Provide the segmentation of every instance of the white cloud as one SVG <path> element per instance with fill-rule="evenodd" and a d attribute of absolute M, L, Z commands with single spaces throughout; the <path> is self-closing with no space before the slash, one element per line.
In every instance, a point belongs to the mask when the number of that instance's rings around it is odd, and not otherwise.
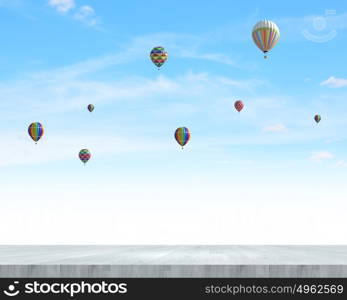
<path fill-rule="evenodd" d="M 287 128 L 282 124 L 277 124 L 273 125 L 267 126 L 263 128 L 263 131 L 268 132 L 282 132 L 287 130 Z"/>
<path fill-rule="evenodd" d="M 254 162 L 250 160 L 229 160 L 225 159 L 227 160 L 220 160 L 216 161 L 217 164 L 228 165 L 228 164 L 237 165 L 243 165 L 243 166 L 247 165 L 249 166 L 254 164 Z"/>
<path fill-rule="evenodd" d="M 161 151 L 169 146 L 158 141 L 136 137 L 138 138 L 117 135 L 110 133 L 99 134 L 91 133 L 88 134 L 88 145 L 86 145 L 86 140 L 81 134 L 73 133 L 57 133 L 55 129 L 50 128 L 46 131 L 36 146 L 28 134 L 8 133 L 3 136 L 8 142 L 7 147 L 0 147 L 0 166 L 15 165 L 38 164 L 65 160 L 78 159 L 78 153 L 80 149 L 87 148 L 92 152 L 92 159 L 95 156 L 101 156 L 112 153 L 122 153 L 151 151 L 149 152 Z"/>
<path fill-rule="evenodd" d="M 329 138 L 325 140 L 325 143 L 329 144 L 334 143 L 341 141 L 341 139 L 337 138 Z"/>
<path fill-rule="evenodd" d="M 340 160 L 336 162 L 335 166 L 338 167 L 343 167 L 341 168 L 347 167 L 347 162 L 343 160 Z"/>
<path fill-rule="evenodd" d="M 14 3 L 19 3 L 19 1 L 17 0 L 0 0 L 0 6 L 9 6 Z"/>
<path fill-rule="evenodd" d="M 85 5 L 81 7 L 80 7 L 79 11 L 74 15 L 74 19 L 75 19 L 89 26 L 93 26 L 96 25 L 97 19 L 96 21 L 95 14 L 95 10 L 90 6 Z"/>
<path fill-rule="evenodd" d="M 239 63 L 239 62 L 227 55 L 219 53 L 200 53 L 195 50 L 189 50 L 182 48 L 184 49 L 177 49 L 177 55 L 180 57 L 184 58 L 197 59 L 210 61 L 230 66 L 235 67 L 239 69 L 256 70 L 257 66 L 248 62 Z"/>
<path fill-rule="evenodd" d="M 62 13 L 66 13 L 68 12 L 75 7 L 75 3 L 74 0 L 49 0 L 48 4 L 56 9 L 58 12 Z"/>
<path fill-rule="evenodd" d="M 75 14 L 76 18 L 81 19 L 86 18 L 95 14 L 95 12 L 93 8 L 89 6 L 82 6 L 79 10 L 79 11 L 76 15 Z"/>
<path fill-rule="evenodd" d="M 237 66 L 236 62 L 229 57 L 223 54 L 215 53 L 208 53 L 202 54 L 184 49 L 182 49 L 180 53 L 180 55 L 181 57 L 198 59 L 208 60 L 216 62 L 233 66 Z"/>
<path fill-rule="evenodd" d="M 78 11 L 73 15 L 73 19 L 74 19 L 88 26 L 95 26 L 97 23 L 97 19 L 96 17 L 94 8 L 88 5 L 84 5 L 80 7 L 79 7 Z M 52 7 L 53 7 L 60 13 L 64 13 L 64 14 L 69 12 L 76 7 L 75 0 L 49 0 L 48 4 Z"/>
<path fill-rule="evenodd" d="M 30 76 L 26 79 L 0 84 L 0 91 L 3 96 L 13 100 L 6 108 L 11 112 L 4 115 L 0 112 L 0 117 L 12 119 L 36 117 L 38 110 L 41 115 L 79 110 L 87 104 L 85 99 L 94 104 L 117 101 L 146 99 L 168 95 L 182 98 L 189 97 L 199 98 L 202 102 L 201 95 L 215 94 L 214 89 L 218 90 L 222 93 L 228 93 L 229 89 L 242 88 L 247 84 L 229 78 L 217 77 L 204 73 L 194 73 L 190 72 L 174 77 L 159 75 L 155 78 L 150 78 L 135 76 L 128 77 L 117 80 L 103 81 L 88 79 L 79 79 L 81 75 L 108 67 L 105 62 L 121 63 L 116 56 L 114 60 L 110 57 L 104 59 L 89 61 L 72 66 L 55 70 L 42 72 Z M 180 111 L 182 107 L 173 108 L 173 103 L 166 103 L 166 109 L 157 106 L 156 113 L 161 112 L 166 115 Z M 191 102 L 187 103 L 182 100 L 177 106 L 185 106 L 184 112 L 193 112 L 204 107 Z M 167 112 L 167 106 L 171 106 L 171 110 Z M 229 81 L 235 82 L 231 87 Z"/>
<path fill-rule="evenodd" d="M 314 153 L 311 157 L 310 155 L 310 160 L 314 161 L 315 162 L 319 162 L 323 160 L 332 159 L 334 157 L 330 152 L 322 151 L 320 152 L 318 152 Z"/>
<path fill-rule="evenodd" d="M 333 76 L 331 76 L 326 80 L 320 83 L 322 84 L 319 85 L 323 86 L 327 86 L 331 88 L 339 88 L 347 86 L 347 79 L 341 78 L 337 78 Z"/>

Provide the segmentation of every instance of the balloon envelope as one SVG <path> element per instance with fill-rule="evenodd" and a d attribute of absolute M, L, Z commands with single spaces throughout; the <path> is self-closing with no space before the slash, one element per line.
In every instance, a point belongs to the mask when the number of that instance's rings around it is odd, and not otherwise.
<path fill-rule="evenodd" d="M 244 105 L 242 101 L 241 100 L 237 100 L 234 104 L 235 109 L 239 112 L 243 109 Z"/>
<path fill-rule="evenodd" d="M 28 132 L 30 136 L 35 142 L 39 141 L 42 136 L 43 136 L 44 130 L 42 124 L 38 122 L 33 122 L 35 123 L 31 123 L 28 128 Z"/>
<path fill-rule="evenodd" d="M 94 105 L 93 104 L 89 104 L 88 107 L 87 107 L 90 112 L 92 112 L 94 109 Z"/>
<path fill-rule="evenodd" d="M 188 128 L 184 127 L 180 127 L 176 129 L 175 134 L 175 138 L 179 145 L 183 146 L 182 147 L 186 145 L 190 138 L 190 133 Z"/>
<path fill-rule="evenodd" d="M 319 123 L 321 120 L 321 116 L 319 115 L 315 115 L 314 120 L 317 122 L 315 123 Z"/>
<path fill-rule="evenodd" d="M 264 21 L 260 21 L 253 27 L 252 36 L 254 42 L 259 49 L 265 53 L 269 51 L 276 45 L 278 41 L 280 36 L 280 32 L 278 27 L 274 22 L 267 20 L 262 20 Z"/>
<path fill-rule="evenodd" d="M 85 164 L 90 159 L 91 155 L 90 151 L 87 149 L 82 149 L 79 153 L 79 157 L 81 161 Z"/>
<path fill-rule="evenodd" d="M 153 63 L 159 68 L 164 64 L 168 57 L 168 55 L 164 48 L 165 47 L 158 46 L 153 48 L 150 54 L 150 57 Z"/>

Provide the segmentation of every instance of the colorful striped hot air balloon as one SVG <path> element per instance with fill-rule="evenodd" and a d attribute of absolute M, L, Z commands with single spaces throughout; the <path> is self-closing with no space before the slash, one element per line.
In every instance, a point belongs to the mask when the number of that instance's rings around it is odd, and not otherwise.
<path fill-rule="evenodd" d="M 150 54 L 150 57 L 153 63 L 160 69 L 160 67 L 164 64 L 168 57 L 168 53 L 165 51 L 164 47 L 158 46 L 153 48 Z"/>
<path fill-rule="evenodd" d="M 92 112 L 94 109 L 94 105 L 93 104 L 89 104 L 87 107 L 90 112 Z"/>
<path fill-rule="evenodd" d="M 30 136 L 35 142 L 36 145 L 37 143 L 43 135 L 44 131 L 42 124 L 38 122 L 33 122 L 35 123 L 31 123 L 28 128 L 28 132 Z"/>
<path fill-rule="evenodd" d="M 82 149 L 79 153 L 79 157 L 80 159 L 84 164 L 87 163 L 91 156 L 91 154 L 89 150 L 87 149 Z"/>
<path fill-rule="evenodd" d="M 182 147 L 186 145 L 190 138 L 190 133 L 188 128 L 184 127 L 180 127 L 176 129 L 175 134 L 175 138 L 179 145 L 183 146 Z"/>
<path fill-rule="evenodd" d="M 267 20 L 262 20 L 264 21 L 259 21 L 253 28 L 252 35 L 254 43 L 255 43 L 260 50 L 264 52 L 264 58 L 268 58 L 267 57 L 266 53 L 272 49 L 276 44 L 278 41 L 280 36 L 280 32 L 278 27 L 274 22 Z"/>
<path fill-rule="evenodd" d="M 321 120 L 321 116 L 320 115 L 316 115 L 315 114 L 314 119 L 316 122 L 317 123 L 319 123 Z"/>
<path fill-rule="evenodd" d="M 244 108 L 244 105 L 242 101 L 241 100 L 237 100 L 234 104 L 235 109 L 239 112 Z"/>

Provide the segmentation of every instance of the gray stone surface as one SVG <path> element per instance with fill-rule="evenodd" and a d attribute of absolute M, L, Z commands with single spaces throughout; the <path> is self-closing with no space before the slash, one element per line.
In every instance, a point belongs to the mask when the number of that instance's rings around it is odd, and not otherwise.
<path fill-rule="evenodd" d="M 157 278 L 176 277 L 327 277 L 347 277 L 347 246 L 226 246 L 221 245 L 217 246 L 198 245 L 194 246 L 140 246 L 0 246 L 0 277 L 119 277 L 153 277 Z"/>

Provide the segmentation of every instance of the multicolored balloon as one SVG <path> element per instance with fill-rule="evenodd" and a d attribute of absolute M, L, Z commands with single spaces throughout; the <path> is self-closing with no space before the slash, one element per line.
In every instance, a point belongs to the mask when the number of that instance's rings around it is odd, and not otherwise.
<path fill-rule="evenodd" d="M 31 138 L 37 143 L 43 135 L 44 131 L 42 124 L 38 122 L 33 122 L 35 123 L 31 123 L 28 128 L 28 132 Z"/>
<path fill-rule="evenodd" d="M 175 138 L 179 145 L 181 145 L 183 150 L 183 146 L 185 146 L 188 142 L 190 138 L 190 133 L 188 128 L 184 127 L 180 127 L 176 129 L 175 134 Z"/>
<path fill-rule="evenodd" d="M 90 112 L 92 112 L 94 109 L 94 105 L 93 104 L 89 104 L 87 107 Z"/>
<path fill-rule="evenodd" d="M 87 149 L 82 149 L 79 153 L 79 157 L 80 159 L 84 164 L 87 163 L 91 156 L 91 154 L 89 150 Z"/>
<path fill-rule="evenodd" d="M 253 28 L 252 35 L 254 43 L 255 43 L 260 50 L 264 52 L 264 58 L 268 58 L 267 57 L 266 53 L 272 49 L 277 43 L 279 39 L 280 35 L 280 32 L 278 27 L 274 22 L 267 20 L 262 20 L 264 21 L 259 21 Z"/>
<path fill-rule="evenodd" d="M 158 46 L 153 48 L 150 54 L 150 57 L 152 61 L 158 68 L 158 69 L 164 64 L 168 57 L 168 53 L 165 51 L 164 47 Z"/>
<path fill-rule="evenodd" d="M 234 104 L 235 109 L 239 112 L 244 108 L 244 105 L 242 101 L 241 100 L 237 100 Z"/>
<path fill-rule="evenodd" d="M 319 123 L 321 120 L 321 116 L 320 115 L 316 115 L 315 114 L 314 119 L 316 122 L 317 123 Z"/>

